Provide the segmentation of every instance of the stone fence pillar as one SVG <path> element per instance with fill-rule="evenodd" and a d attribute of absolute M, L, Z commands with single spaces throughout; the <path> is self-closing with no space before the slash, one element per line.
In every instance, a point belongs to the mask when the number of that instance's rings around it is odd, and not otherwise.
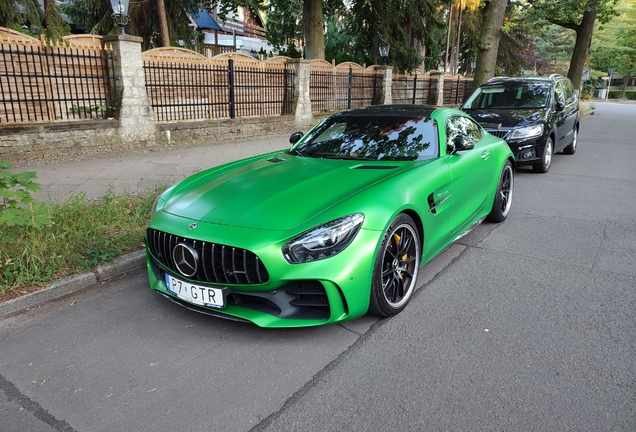
<path fill-rule="evenodd" d="M 119 134 L 122 142 L 134 143 L 135 147 L 155 144 L 156 137 L 155 117 L 146 91 L 141 46 L 142 38 L 129 35 L 104 36 L 104 42 L 112 44 L 114 52 L 114 72 L 117 79 L 116 85 L 119 93 L 119 103 L 116 114 L 119 120 Z"/>
<path fill-rule="evenodd" d="M 306 127 L 310 125 L 313 117 L 310 96 L 310 61 L 302 59 L 288 59 L 288 64 L 293 66 L 295 71 L 294 80 L 294 90 L 290 97 L 292 104 L 292 112 L 295 116 L 295 122 L 300 127 Z"/>

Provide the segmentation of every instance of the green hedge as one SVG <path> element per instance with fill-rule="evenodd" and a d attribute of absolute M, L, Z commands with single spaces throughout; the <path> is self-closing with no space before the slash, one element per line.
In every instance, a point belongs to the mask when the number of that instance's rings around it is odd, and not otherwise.
<path fill-rule="evenodd" d="M 636 100 L 636 90 L 625 91 L 625 99 L 632 100 Z M 619 99 L 621 95 L 621 91 L 619 90 L 611 90 L 609 93 L 609 98 L 614 99 Z"/>
<path fill-rule="evenodd" d="M 621 94 L 621 90 L 610 90 L 608 97 L 610 99 L 620 99 Z M 636 90 L 629 90 L 625 92 L 625 99 L 630 100 L 636 100 Z M 599 92 L 597 89 L 595 92 L 595 96 L 598 97 Z"/>

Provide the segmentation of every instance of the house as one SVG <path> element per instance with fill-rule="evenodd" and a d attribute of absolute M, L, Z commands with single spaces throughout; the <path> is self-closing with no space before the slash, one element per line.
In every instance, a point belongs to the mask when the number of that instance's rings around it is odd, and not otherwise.
<path fill-rule="evenodd" d="M 207 56 L 213 56 L 221 53 L 234 51 L 257 57 L 261 52 L 270 53 L 274 47 L 266 40 L 266 33 L 263 16 L 252 13 L 249 9 L 239 6 L 236 11 L 226 16 L 224 20 L 219 17 L 219 6 L 216 10 L 211 13 L 204 9 L 199 9 L 197 13 L 191 16 L 191 25 L 204 33 L 204 50 Z"/>

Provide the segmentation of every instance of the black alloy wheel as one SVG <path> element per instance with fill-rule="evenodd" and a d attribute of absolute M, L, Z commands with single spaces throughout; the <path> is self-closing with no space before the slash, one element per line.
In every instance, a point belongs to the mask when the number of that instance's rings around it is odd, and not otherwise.
<path fill-rule="evenodd" d="M 514 174 L 512 165 L 510 161 L 507 161 L 501 173 L 493 204 L 493 207 L 486 219 L 492 222 L 503 222 L 507 217 L 511 208 L 514 189 Z"/>
<path fill-rule="evenodd" d="M 376 260 L 372 281 L 370 304 L 369 310 L 372 314 L 384 317 L 392 316 L 404 309 L 414 292 L 419 270 L 421 251 L 419 234 L 413 221 L 407 214 L 400 214 L 395 219 L 384 234 Z"/>

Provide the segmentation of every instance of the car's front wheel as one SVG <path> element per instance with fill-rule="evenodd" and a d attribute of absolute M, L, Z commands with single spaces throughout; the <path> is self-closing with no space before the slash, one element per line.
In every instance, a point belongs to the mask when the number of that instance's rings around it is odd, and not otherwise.
<path fill-rule="evenodd" d="M 512 199 L 514 188 L 514 174 L 512 165 L 510 161 L 507 160 L 501 173 L 494 200 L 492 209 L 486 219 L 492 222 L 501 222 L 506 219 L 510 211 L 512 203 Z"/>
<path fill-rule="evenodd" d="M 415 289 L 419 268 L 421 249 L 418 231 L 412 218 L 405 214 L 400 214 L 392 222 L 383 237 L 376 259 L 373 272 L 369 310 L 372 314 L 384 317 L 392 316 L 403 310 L 410 299 Z"/>
<path fill-rule="evenodd" d="M 578 139 L 578 129 L 576 126 L 573 131 L 573 139 L 570 145 L 569 145 L 563 149 L 564 154 L 571 155 L 573 155 L 576 151 Z"/>
<path fill-rule="evenodd" d="M 550 169 L 553 152 L 554 147 L 551 137 L 548 137 L 545 146 L 541 161 L 533 165 L 533 171 L 540 173 L 547 173 Z"/>

